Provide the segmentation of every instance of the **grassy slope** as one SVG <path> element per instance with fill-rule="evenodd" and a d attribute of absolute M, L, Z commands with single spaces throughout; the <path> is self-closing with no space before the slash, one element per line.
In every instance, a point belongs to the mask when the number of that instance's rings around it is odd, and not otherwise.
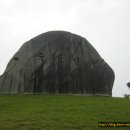
<path fill-rule="evenodd" d="M 96 97 L 74 96 L 68 96 L 48 95 L 1 95 L 0 98 L 0 130 L 85 130 L 106 129 L 115 129 L 119 130 L 124 129 L 130 129 L 130 128 L 98 128 L 97 123 L 100 121 L 130 121 L 130 99 L 113 98 L 107 97 Z"/>

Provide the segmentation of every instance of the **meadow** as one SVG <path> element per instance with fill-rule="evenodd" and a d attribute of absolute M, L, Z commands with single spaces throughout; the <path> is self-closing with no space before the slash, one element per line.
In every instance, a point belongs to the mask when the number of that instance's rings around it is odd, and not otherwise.
<path fill-rule="evenodd" d="M 122 98 L 107 97 L 93 96 L 76 96 L 68 95 L 70 96 L 64 95 L 0 95 L 0 130 L 111 130 L 109 129 L 116 130 L 130 130 L 130 127 L 98 127 L 98 122 L 110 122 L 116 121 L 119 122 L 130 122 L 130 99 Z"/>

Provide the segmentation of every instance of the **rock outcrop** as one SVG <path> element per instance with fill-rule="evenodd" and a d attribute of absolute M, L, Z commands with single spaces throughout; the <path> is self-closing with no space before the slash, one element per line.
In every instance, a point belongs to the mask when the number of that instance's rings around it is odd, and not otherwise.
<path fill-rule="evenodd" d="M 105 62 L 94 48 L 86 39 L 82 37 L 68 32 L 60 31 L 52 31 L 50 32 L 44 33 L 34 38 L 23 44 L 23 46 L 19 50 L 12 58 L 8 64 L 6 70 L 0 78 L 0 93 L 51 93 L 80 94 L 99 94 L 112 95 L 112 89 L 114 81 L 114 73 L 110 66 Z"/>

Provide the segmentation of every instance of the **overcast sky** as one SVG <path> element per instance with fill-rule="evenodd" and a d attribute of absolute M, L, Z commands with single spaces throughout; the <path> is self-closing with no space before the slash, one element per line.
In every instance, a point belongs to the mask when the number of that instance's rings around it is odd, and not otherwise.
<path fill-rule="evenodd" d="M 6 67 L 6 66 L 10 59 L 21 46 L 25 42 L 38 35 L 47 31 L 54 30 L 63 30 L 78 34 L 86 38 L 96 49 L 103 58 L 113 69 L 115 73 L 115 81 L 113 89 L 113 97 L 122 97 L 126 93 L 130 93 L 130 91 L 125 84 L 130 81 L 130 0 L 0 0 L 0 61 L 0 74 L 2 74 Z"/>

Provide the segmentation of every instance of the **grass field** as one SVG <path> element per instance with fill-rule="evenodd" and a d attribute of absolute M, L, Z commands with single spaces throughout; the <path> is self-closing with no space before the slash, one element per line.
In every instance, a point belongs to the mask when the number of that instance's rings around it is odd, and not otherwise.
<path fill-rule="evenodd" d="M 130 127 L 120 128 L 122 127 L 118 128 L 98 127 L 98 122 L 103 121 L 116 121 L 120 122 L 125 121 L 130 122 L 130 99 L 119 98 L 103 97 L 96 97 L 80 96 L 46 95 L 1 95 L 0 98 L 0 130 L 94 130 L 98 129 L 98 130 L 102 129 L 123 130 L 130 130 Z"/>

